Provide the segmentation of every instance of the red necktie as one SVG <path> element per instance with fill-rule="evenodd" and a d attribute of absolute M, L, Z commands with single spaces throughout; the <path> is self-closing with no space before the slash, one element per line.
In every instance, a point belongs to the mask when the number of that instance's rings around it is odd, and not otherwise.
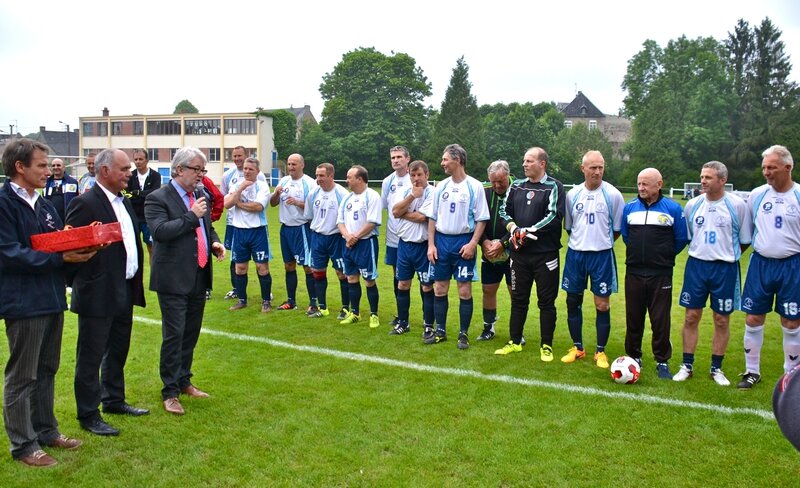
<path fill-rule="evenodd" d="M 208 255 L 202 228 L 202 220 L 200 225 L 195 229 L 197 240 L 198 257 L 197 261 L 200 268 L 204 268 L 208 261 Z M 194 195 L 192 193 L 188 193 L 190 210 L 193 205 L 194 205 L 195 201 Z"/>

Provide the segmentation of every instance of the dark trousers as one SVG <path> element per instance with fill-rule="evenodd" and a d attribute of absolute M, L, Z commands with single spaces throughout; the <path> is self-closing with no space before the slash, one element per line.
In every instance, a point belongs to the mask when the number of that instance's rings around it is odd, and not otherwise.
<path fill-rule="evenodd" d="M 198 341 L 201 328 L 205 304 L 205 291 L 207 286 L 206 273 L 199 269 L 195 277 L 195 285 L 189 295 L 182 295 L 163 293 L 157 293 L 162 316 L 162 342 L 160 358 L 160 375 L 163 383 L 162 394 L 162 400 L 178 397 L 180 391 L 190 385 L 191 371 L 194 349 Z"/>
<path fill-rule="evenodd" d="M 649 312 L 652 334 L 652 349 L 656 362 L 666 362 L 671 358 L 672 350 L 670 339 L 672 292 L 672 276 L 640 276 L 627 273 L 625 280 L 626 324 L 625 351 L 627 355 L 634 358 L 642 358 L 642 346 L 645 324 L 645 316 Z"/>
<path fill-rule="evenodd" d="M 126 303 L 123 312 L 113 316 L 98 317 L 78 315 L 78 334 L 76 364 L 74 386 L 78 420 L 82 422 L 100 417 L 99 406 L 119 405 L 125 402 L 125 393 L 124 370 L 129 350 L 132 327 L 132 287 L 129 281 L 125 284 L 127 288 Z"/>
<path fill-rule="evenodd" d="M 3 402 L 3 416 L 6 432 L 11 444 L 11 454 L 16 459 L 28 456 L 60 435 L 57 421 L 54 414 L 54 379 L 60 363 L 63 323 L 63 313 L 21 319 L 5 318 L 6 332 L 9 349 L 9 357 L 5 370 Z"/>
<path fill-rule="evenodd" d="M 513 253 L 511 263 L 511 293 L 510 332 L 511 340 L 516 344 L 520 344 L 526 319 L 528 313 L 532 288 L 535 281 L 540 321 L 541 344 L 552 345 L 556 322 L 556 312 L 555 301 L 558 294 L 560 263 L 558 251 L 530 254 Z"/>

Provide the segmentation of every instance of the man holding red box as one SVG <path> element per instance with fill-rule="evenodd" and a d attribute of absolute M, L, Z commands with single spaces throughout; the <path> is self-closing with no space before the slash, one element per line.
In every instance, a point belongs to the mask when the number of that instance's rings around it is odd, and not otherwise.
<path fill-rule="evenodd" d="M 79 250 L 60 253 L 47 253 L 32 249 L 30 239 L 32 233 L 56 232 L 62 228 L 62 222 L 54 206 L 35 191 L 44 187 L 48 176 L 47 146 L 30 139 L 12 139 L 5 147 L 2 159 L 8 181 L 0 191 L 0 297 L 0 319 L 4 319 L 9 350 L 8 362 L 5 369 L 3 400 L 3 419 L 14 459 L 33 467 L 49 467 L 58 463 L 55 459 L 43 451 L 42 447 L 74 449 L 82 445 L 79 440 L 69 438 L 60 433 L 54 413 L 54 379 L 59 366 L 63 323 L 63 312 L 66 308 L 64 264 L 82 262 L 92 258 L 96 251 Z"/>
<path fill-rule="evenodd" d="M 129 350 L 132 327 L 133 305 L 145 306 L 142 278 L 143 254 L 135 212 L 130 201 L 123 194 L 131 174 L 131 162 L 126 153 L 117 149 L 107 149 L 100 152 L 95 159 L 96 184 L 91 189 L 75 198 L 68 208 L 66 222 L 75 227 L 87 226 L 94 222 L 106 223 L 119 222 L 123 241 L 112 243 L 98 252 L 94 258 L 76 269 L 72 283 L 71 310 L 78 314 L 78 337 L 74 388 L 78 419 L 82 428 L 97 435 L 118 435 L 119 431 L 102 420 L 99 409 L 101 402 L 105 413 L 139 416 L 150 412 L 130 405 L 125 401 L 124 368 Z"/>

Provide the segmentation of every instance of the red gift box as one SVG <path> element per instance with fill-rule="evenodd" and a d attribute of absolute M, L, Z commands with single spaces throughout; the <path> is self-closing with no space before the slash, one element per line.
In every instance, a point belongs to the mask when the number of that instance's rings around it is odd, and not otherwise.
<path fill-rule="evenodd" d="M 86 226 L 67 229 L 60 231 L 31 235 L 32 248 L 37 251 L 50 252 L 63 252 L 97 246 L 122 241 L 122 234 L 119 222 L 104 224 L 96 223 Z"/>

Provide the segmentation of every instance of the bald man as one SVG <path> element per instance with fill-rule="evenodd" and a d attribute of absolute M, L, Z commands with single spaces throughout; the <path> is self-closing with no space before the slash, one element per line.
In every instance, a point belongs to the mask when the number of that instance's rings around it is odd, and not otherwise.
<path fill-rule="evenodd" d="M 59 158 L 55 158 L 50 162 L 51 173 L 46 182 L 43 192 L 44 198 L 50 201 L 55 207 L 63 223 L 67 207 L 71 201 L 78 193 L 78 181 L 74 178 L 65 174 L 65 166 L 63 160 Z"/>
<path fill-rule="evenodd" d="M 672 380 L 668 364 L 672 351 L 670 340 L 672 291 L 672 276 L 676 256 L 688 244 L 688 229 L 681 205 L 661 195 L 663 180 L 659 171 L 654 168 L 646 168 L 640 172 L 637 179 L 638 197 L 628 202 L 623 209 L 621 234 L 626 245 L 626 265 L 625 292 L 627 328 L 625 342 L 626 354 L 641 363 L 645 316 L 649 313 L 652 332 L 652 349 L 657 364 L 656 368 L 659 379 Z"/>

